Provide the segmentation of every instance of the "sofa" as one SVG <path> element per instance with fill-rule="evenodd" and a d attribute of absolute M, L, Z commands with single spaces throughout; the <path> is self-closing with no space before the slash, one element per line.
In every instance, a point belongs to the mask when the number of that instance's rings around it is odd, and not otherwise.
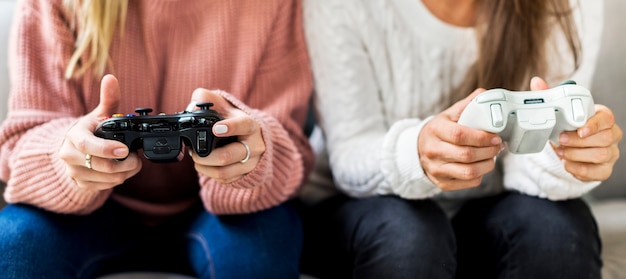
<path fill-rule="evenodd" d="M 613 175 L 599 187 L 585 197 L 589 203 L 597 219 L 603 244 L 603 250 L 602 255 L 605 265 L 603 269 L 603 278 L 607 279 L 620 278 L 626 278 L 626 139 L 620 143 L 621 157 L 614 169 Z M 622 30 L 626 29 L 626 18 L 622 16 L 622 11 L 626 11 L 626 0 L 605 0 L 605 28 L 601 45 L 600 56 L 593 85 L 591 89 L 596 103 L 606 104 L 614 110 L 618 124 L 626 131 L 626 90 L 621 83 L 626 76 L 626 37 L 620 36 Z M 12 13 L 16 0 L 0 0 L 0 122 L 4 119 L 7 112 L 7 102 L 9 90 L 9 85 L 7 63 L 7 40 Z M 135 278 L 181 278 L 175 275 L 159 274 L 126 274 L 120 275 L 106 276 L 110 279 Z M 0 182 L 0 193 L 4 188 L 4 182 Z M 4 201 L 0 198 L 0 209 L 5 205 Z"/>

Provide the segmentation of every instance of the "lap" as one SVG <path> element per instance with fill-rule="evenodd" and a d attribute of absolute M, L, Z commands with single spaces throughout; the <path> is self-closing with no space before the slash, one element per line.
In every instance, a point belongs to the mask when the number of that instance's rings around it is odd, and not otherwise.
<path fill-rule="evenodd" d="M 512 192 L 508 192 L 497 196 L 473 200 L 464 205 L 452 220 L 458 247 L 459 278 L 494 278 L 499 274 L 513 273 L 531 278 L 550 278 L 557 275 L 572 278 L 594 278 L 599 275 L 601 265 L 600 254 L 601 245 L 595 220 L 589 208 L 583 200 L 577 199 L 562 201 L 553 201 Z"/>
<path fill-rule="evenodd" d="M 305 242 L 302 267 L 305 273 L 324 278 L 406 278 L 419 273 L 429 278 L 451 278 L 455 268 L 454 257 L 455 247 L 452 229 L 445 214 L 437 204 L 430 200 L 411 201 L 392 196 L 381 196 L 359 199 L 354 199 L 339 195 L 313 207 L 302 209 L 305 232 Z"/>
<path fill-rule="evenodd" d="M 241 267 L 243 262 L 252 258 L 261 250 L 260 257 L 277 254 L 282 249 L 286 249 L 285 254 L 291 257 L 293 269 L 296 273 L 301 243 L 299 218 L 286 205 L 254 214 L 220 217 L 209 213 L 199 206 L 161 226 L 151 227 L 142 225 L 138 216 L 114 202 L 107 202 L 102 208 L 86 216 L 67 215 L 52 213 L 27 205 L 9 205 L 0 212 L 0 252 L 0 270 L 6 271 L 0 278 L 53 278 L 58 274 L 58 278 L 89 278 L 108 273 L 136 270 L 149 271 L 162 271 L 189 274 L 198 272 L 197 265 L 207 266 L 211 260 L 214 275 L 234 266 Z M 208 242 L 210 250 L 203 250 Z M 277 245 L 280 236 L 282 245 Z M 262 273 L 266 270 L 254 270 Z M 196 241 L 202 238 L 204 242 Z"/>

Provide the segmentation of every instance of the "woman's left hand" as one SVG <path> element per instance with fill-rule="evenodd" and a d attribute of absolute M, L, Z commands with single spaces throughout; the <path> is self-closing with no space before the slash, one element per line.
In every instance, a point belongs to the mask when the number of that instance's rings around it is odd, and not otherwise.
<path fill-rule="evenodd" d="M 588 119 L 587 123 L 576 131 L 568 132 L 563 132 L 559 137 L 560 146 L 555 148 L 555 152 L 564 162 L 565 169 L 578 179 L 584 181 L 601 181 L 607 179 L 611 174 L 615 163 L 619 157 L 620 153 L 618 144 L 622 137 L 623 133 L 621 129 L 615 122 L 615 117 L 612 111 L 606 106 L 595 104 L 596 114 Z"/>
<path fill-rule="evenodd" d="M 201 157 L 190 149 L 192 158 L 195 163 L 195 167 L 196 171 L 221 183 L 230 183 L 242 177 L 253 170 L 256 166 L 265 150 L 265 143 L 262 136 L 259 124 L 249 115 L 243 111 L 235 107 L 228 101 L 220 95 L 210 90 L 204 89 L 196 89 L 193 93 L 192 98 L 192 102 L 211 102 L 215 105 L 211 109 L 215 110 L 225 119 L 216 123 L 213 127 L 212 132 L 217 137 L 223 137 L 234 136 L 238 137 L 238 141 L 213 149 L 209 155 L 205 157 Z"/>
<path fill-rule="evenodd" d="M 584 126 L 577 129 L 576 131 L 564 132 L 559 136 L 559 146 L 553 146 L 556 153 L 563 161 L 565 169 L 575 177 L 582 181 L 599 181 L 606 180 L 611 174 L 615 163 L 619 157 L 620 153 L 618 144 L 622 138 L 623 133 L 621 128 L 617 125 L 613 112 L 607 107 L 603 105 L 595 104 L 595 115 L 589 118 Z M 538 77 L 531 80 L 531 90 L 539 90 L 548 88 L 547 83 Z"/>

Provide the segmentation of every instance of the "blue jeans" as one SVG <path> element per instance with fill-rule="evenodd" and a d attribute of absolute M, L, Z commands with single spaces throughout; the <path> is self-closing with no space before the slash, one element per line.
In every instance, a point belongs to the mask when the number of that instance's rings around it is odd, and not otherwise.
<path fill-rule="evenodd" d="M 87 216 L 62 215 L 49 212 L 27 205 L 9 205 L 0 212 L 0 278 L 90 278 L 109 273 L 129 271 L 158 271 L 179 273 L 205 278 L 298 278 L 302 238 L 302 230 L 300 220 L 293 207 L 286 204 L 253 214 L 243 215 L 217 216 L 210 214 L 199 205 L 164 224 L 156 227 L 143 226 L 134 213 L 110 200 L 100 209 Z"/>
<path fill-rule="evenodd" d="M 601 245 L 595 221 L 587 205 L 580 199 L 556 202 L 515 193 L 506 193 L 496 196 L 473 200 L 464 205 L 456 216 L 450 219 L 433 200 L 404 200 L 398 197 L 384 196 L 361 199 L 353 199 L 342 196 L 334 198 L 312 208 L 301 208 L 304 224 L 304 248 L 302 262 L 303 272 L 322 278 L 561 278 L 599 278 L 602 264 L 600 257 Z"/>

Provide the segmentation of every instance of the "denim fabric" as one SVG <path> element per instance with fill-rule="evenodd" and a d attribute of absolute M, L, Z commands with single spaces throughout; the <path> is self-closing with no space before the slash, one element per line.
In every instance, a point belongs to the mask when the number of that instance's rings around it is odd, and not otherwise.
<path fill-rule="evenodd" d="M 383 278 L 387 279 L 400 278 L 452 278 L 456 269 L 455 252 L 456 248 L 453 230 L 444 212 L 432 200 L 408 201 L 396 197 L 384 196 L 359 199 L 351 199 L 339 196 L 311 208 L 303 208 L 304 232 L 305 243 L 302 262 L 303 272 L 320 278 Z"/>
<path fill-rule="evenodd" d="M 27 205 L 9 205 L 0 212 L 0 278 L 92 278 L 105 274 L 130 271 L 159 271 L 177 273 L 206 278 L 298 278 L 302 238 L 301 223 L 295 210 L 287 204 L 253 214 L 246 215 L 214 216 L 198 206 L 167 223 L 156 227 L 143 226 L 136 215 L 116 203 L 110 201 L 101 208 L 88 216 L 63 215 L 49 212 Z"/>
<path fill-rule="evenodd" d="M 552 201 L 516 193 L 507 193 L 502 195 L 468 202 L 452 220 L 459 246 L 459 261 L 458 278 L 586 278 L 584 279 L 601 278 L 602 261 L 600 256 L 601 252 L 601 242 L 596 222 L 587 204 L 581 199 L 562 201 Z"/>
<path fill-rule="evenodd" d="M 305 273 L 324 278 L 574 278 L 599 278 L 602 264 L 600 257 L 601 246 L 595 221 L 587 205 L 580 199 L 556 202 L 515 193 L 506 193 L 496 196 L 472 200 L 463 206 L 457 215 L 450 220 L 434 201 L 429 200 L 411 201 L 389 196 L 355 199 L 340 197 L 315 206 L 301 209 L 304 222 L 304 251 L 302 267 Z"/>

